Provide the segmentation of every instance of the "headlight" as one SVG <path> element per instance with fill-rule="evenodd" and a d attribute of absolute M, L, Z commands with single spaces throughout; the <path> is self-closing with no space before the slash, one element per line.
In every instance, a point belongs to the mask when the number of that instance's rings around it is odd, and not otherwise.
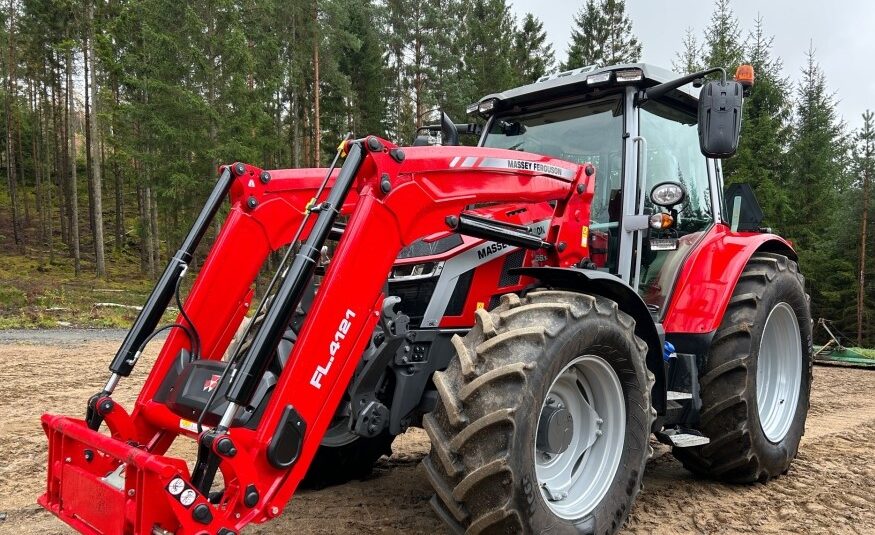
<path fill-rule="evenodd" d="M 654 186 L 650 194 L 651 201 L 656 205 L 665 207 L 669 207 L 677 205 L 683 202 L 686 197 L 686 192 L 684 188 L 680 183 L 674 182 L 664 182 Z"/>
<path fill-rule="evenodd" d="M 420 264 L 410 264 L 395 266 L 390 275 L 390 280 L 396 281 L 405 280 L 410 280 L 428 278 L 439 276 L 444 266 L 444 262 L 428 262 Z"/>

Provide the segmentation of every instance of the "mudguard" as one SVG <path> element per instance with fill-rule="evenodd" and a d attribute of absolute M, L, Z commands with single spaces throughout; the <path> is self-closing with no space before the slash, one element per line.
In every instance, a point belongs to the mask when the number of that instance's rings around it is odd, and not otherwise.
<path fill-rule="evenodd" d="M 694 334 L 711 333 L 719 327 L 739 278 L 752 255 L 758 252 L 768 252 L 782 254 L 793 260 L 797 260 L 797 256 L 790 243 L 777 235 L 764 233 L 732 232 L 727 225 L 719 224 L 713 227 L 688 257 L 677 279 L 663 323 L 665 332 Z"/>
<path fill-rule="evenodd" d="M 656 323 L 643 300 L 631 287 L 618 277 L 606 272 L 573 268 L 545 267 L 524 267 L 511 270 L 512 273 L 534 278 L 554 288 L 581 292 L 601 296 L 615 301 L 620 309 L 631 316 L 636 321 L 635 334 L 648 345 L 647 366 L 654 375 L 656 380 L 653 395 L 654 408 L 661 414 L 665 412 L 665 373 L 663 363 L 664 332 L 661 325 Z"/>

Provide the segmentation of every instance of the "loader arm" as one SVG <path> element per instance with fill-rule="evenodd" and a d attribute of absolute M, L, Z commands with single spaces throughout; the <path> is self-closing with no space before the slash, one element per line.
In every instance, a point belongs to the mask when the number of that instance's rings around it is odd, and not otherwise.
<path fill-rule="evenodd" d="M 401 149 L 384 140 L 371 137 L 345 143 L 348 155 L 342 168 L 328 179 L 325 194 L 314 201 L 326 170 L 290 170 L 265 172 L 252 166 L 233 165 L 234 181 L 230 189 L 231 209 L 184 305 L 201 338 L 200 360 L 220 362 L 251 303 L 253 282 L 269 254 L 289 244 L 300 226 L 300 249 L 284 277 L 248 352 L 230 366 L 227 410 L 221 420 L 199 430 L 165 403 L 166 377 L 193 346 L 184 332 L 175 328 L 167 338 L 129 416 L 104 390 L 96 405 L 112 436 L 89 429 L 84 420 L 44 414 L 43 424 L 50 441 L 47 490 L 39 503 L 82 532 L 98 534 L 236 533 L 248 523 L 265 521 L 279 515 L 303 478 L 362 355 L 381 313 L 384 283 L 399 251 L 419 238 L 452 229 L 521 238 L 510 225 L 487 225 L 464 215 L 473 203 L 526 205 L 553 201 L 555 213 L 541 245 L 545 265 L 574 266 L 587 256 L 585 239 L 595 178 L 594 169 L 543 156 L 507 150 L 461 147 L 424 147 Z M 266 359 L 300 299 L 300 285 L 308 283 L 315 269 L 315 258 L 337 216 L 348 216 L 348 222 L 288 359 L 254 425 L 236 425 L 233 418 L 246 408 L 266 371 Z M 199 451 L 193 474 L 183 460 L 164 456 L 179 435 L 197 440 Z M 214 485 L 211 472 L 218 470 L 224 485 Z"/>

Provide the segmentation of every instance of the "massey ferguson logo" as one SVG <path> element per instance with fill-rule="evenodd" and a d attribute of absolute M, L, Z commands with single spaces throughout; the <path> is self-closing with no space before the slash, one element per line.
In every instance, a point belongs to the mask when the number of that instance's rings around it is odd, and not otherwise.
<path fill-rule="evenodd" d="M 333 341 L 329 345 L 329 357 L 326 364 L 316 367 L 311 379 L 310 384 L 317 389 L 321 389 L 321 379 L 328 374 L 334 361 L 337 352 L 341 346 L 341 342 L 345 337 L 352 325 L 349 320 L 357 316 L 352 310 L 347 309 L 345 316 L 341 321 L 334 335 Z"/>
<path fill-rule="evenodd" d="M 220 375 L 214 374 L 208 379 L 204 382 L 203 391 L 208 392 L 212 392 L 218 385 L 220 379 Z"/>
<path fill-rule="evenodd" d="M 478 251 L 478 259 L 483 259 L 496 253 L 508 247 L 508 244 L 498 243 L 493 243 L 486 246 L 479 250 Z"/>

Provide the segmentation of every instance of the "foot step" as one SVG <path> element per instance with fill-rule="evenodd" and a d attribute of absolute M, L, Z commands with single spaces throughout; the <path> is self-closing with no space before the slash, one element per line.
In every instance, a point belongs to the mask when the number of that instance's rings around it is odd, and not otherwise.
<path fill-rule="evenodd" d="M 710 438 L 705 436 L 697 430 L 682 428 L 676 428 L 672 429 L 667 429 L 657 434 L 657 438 L 662 442 L 672 446 L 684 448 L 688 447 L 701 446 L 710 443 Z"/>
<path fill-rule="evenodd" d="M 667 401 L 678 401 L 683 400 L 692 399 L 692 395 L 691 393 L 675 391 L 667 391 Z"/>

